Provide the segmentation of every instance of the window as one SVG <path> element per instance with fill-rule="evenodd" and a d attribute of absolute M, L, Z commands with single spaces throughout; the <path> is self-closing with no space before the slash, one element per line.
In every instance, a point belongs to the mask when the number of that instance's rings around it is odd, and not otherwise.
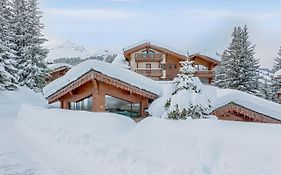
<path fill-rule="evenodd" d="M 162 64 L 160 65 L 163 70 L 165 70 L 165 64 Z"/>
<path fill-rule="evenodd" d="M 70 109 L 73 110 L 79 110 L 88 111 L 92 111 L 92 106 L 93 102 L 92 100 L 92 96 L 90 96 L 80 101 L 76 102 L 70 102 Z"/>
<path fill-rule="evenodd" d="M 117 98 L 112 96 L 106 95 L 105 100 L 106 101 L 105 106 L 106 112 L 116 113 L 119 114 L 124 115 L 130 117 L 137 117 L 141 114 L 139 114 L 140 110 L 140 103 L 133 103 Z"/>
<path fill-rule="evenodd" d="M 146 70 L 147 68 L 146 73 L 151 73 L 151 64 L 149 63 L 147 64 L 146 65 Z"/>
<path fill-rule="evenodd" d="M 172 64 L 169 64 L 169 69 L 172 69 L 173 65 L 172 67 Z"/>
<path fill-rule="evenodd" d="M 174 68 L 177 69 L 177 64 L 174 64 Z"/>

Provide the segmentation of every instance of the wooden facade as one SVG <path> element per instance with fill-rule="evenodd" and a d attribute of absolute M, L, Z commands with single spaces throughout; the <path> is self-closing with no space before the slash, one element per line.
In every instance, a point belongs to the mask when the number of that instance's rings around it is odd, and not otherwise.
<path fill-rule="evenodd" d="M 172 80 L 178 75 L 180 67 L 180 61 L 184 61 L 188 58 L 184 55 L 180 54 L 170 50 L 150 43 L 151 42 L 147 42 L 132 48 L 124 50 L 124 55 L 127 61 L 129 62 L 130 70 L 134 71 L 147 77 L 151 78 L 155 80 L 163 80 L 167 81 Z M 214 76 L 214 67 L 218 65 L 220 61 L 218 61 L 206 56 L 198 54 L 190 55 L 190 60 L 194 61 L 194 66 L 196 67 L 197 71 L 195 75 L 205 82 L 209 84 L 211 83 Z"/>
<path fill-rule="evenodd" d="M 266 123 L 281 124 L 281 120 L 276 119 L 271 117 L 257 112 L 234 103 L 230 103 L 222 107 L 216 109 L 211 113 L 214 115 L 218 117 L 218 119 L 223 120 L 235 121 L 252 122 Z"/>
<path fill-rule="evenodd" d="M 105 112 L 105 96 L 107 95 L 133 103 L 140 103 L 140 112 L 139 110 L 140 117 L 145 117 L 145 109 L 147 109 L 149 100 L 153 100 L 157 98 L 157 95 L 142 89 L 136 87 L 129 84 L 105 75 L 101 73 L 92 70 L 87 73 L 80 77 L 80 78 L 64 87 L 47 98 L 49 103 L 53 103 L 59 101 L 61 104 L 61 108 L 66 109 L 70 109 L 71 102 L 78 102 L 86 98 L 91 98 L 93 103 L 92 104 L 91 111 L 98 112 Z"/>

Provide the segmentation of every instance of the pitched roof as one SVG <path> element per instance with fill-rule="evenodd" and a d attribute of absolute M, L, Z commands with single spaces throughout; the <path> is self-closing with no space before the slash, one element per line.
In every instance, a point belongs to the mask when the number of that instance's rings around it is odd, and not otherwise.
<path fill-rule="evenodd" d="M 62 77 L 55 80 L 43 88 L 43 93 L 46 98 L 48 98 L 75 81 L 79 79 L 84 75 L 92 71 L 93 71 L 97 72 L 106 76 L 125 83 L 133 87 L 149 92 L 158 96 L 162 93 L 157 83 L 151 79 L 143 76 L 134 72 L 109 63 L 99 61 L 95 60 L 89 60 L 79 64 L 71 69 Z"/>
<path fill-rule="evenodd" d="M 276 119 L 281 120 L 281 105 L 267 100 L 241 91 L 230 89 L 221 89 L 217 88 L 217 96 L 215 100 L 214 101 L 214 105 L 215 109 L 219 108 L 231 103 L 234 103 L 241 106 L 256 112 Z"/>
<path fill-rule="evenodd" d="M 65 67 L 68 68 L 72 68 L 72 65 L 64 63 L 53 63 L 55 64 L 51 64 L 47 66 L 50 70 L 54 70 Z"/>
<path fill-rule="evenodd" d="M 129 55 L 134 52 L 138 51 L 145 48 L 151 48 L 157 51 L 167 53 L 175 56 L 182 60 L 185 60 L 187 58 L 184 54 L 179 51 L 174 50 L 176 49 L 172 49 L 169 47 L 165 46 L 148 41 L 144 41 L 146 42 L 139 43 L 123 49 L 125 58 L 129 59 Z"/>

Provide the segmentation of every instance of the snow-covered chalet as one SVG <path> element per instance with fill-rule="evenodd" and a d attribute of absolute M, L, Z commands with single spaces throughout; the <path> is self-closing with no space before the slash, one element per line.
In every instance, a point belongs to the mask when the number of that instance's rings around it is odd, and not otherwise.
<path fill-rule="evenodd" d="M 166 91 L 165 86 L 172 83 L 172 81 L 178 74 L 180 65 L 179 62 L 188 58 L 186 56 L 166 47 L 157 45 L 150 42 L 145 42 L 141 44 L 135 45 L 125 49 L 122 55 L 112 63 L 108 63 L 94 60 L 90 60 L 83 62 L 67 71 L 63 76 L 53 81 L 44 88 L 43 92 L 49 103 L 60 102 L 60 106 L 64 109 L 103 112 L 109 112 L 121 114 L 138 120 L 150 115 L 160 117 L 164 109 L 164 103 L 166 102 L 165 95 Z M 219 64 L 218 60 L 199 54 L 195 54 L 190 56 L 197 70 L 196 75 L 205 85 L 206 90 L 210 96 L 214 105 L 214 109 L 212 113 L 222 120 L 240 121 L 270 123 L 281 123 L 281 105 L 266 100 L 243 92 L 228 89 L 224 90 L 210 85 L 214 76 L 214 68 Z"/>

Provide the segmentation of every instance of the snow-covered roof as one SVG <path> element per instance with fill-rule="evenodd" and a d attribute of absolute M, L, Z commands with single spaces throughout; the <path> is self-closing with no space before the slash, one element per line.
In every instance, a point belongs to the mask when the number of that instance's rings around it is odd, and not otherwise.
<path fill-rule="evenodd" d="M 246 108 L 262 114 L 267 116 L 281 120 L 281 105 L 265 99 L 258 97 L 255 96 L 241 91 L 229 89 L 221 89 L 217 88 L 217 97 L 214 101 L 214 107 L 217 108 L 222 107 L 230 103 L 234 103 L 238 105 L 240 105 Z"/>
<path fill-rule="evenodd" d="M 274 77 L 277 78 L 281 78 L 281 69 L 279 70 L 278 71 L 274 73 Z"/>
<path fill-rule="evenodd" d="M 159 87 L 158 83 L 151 79 L 129 70 L 125 69 L 113 64 L 99 61 L 95 60 L 89 60 L 79 64 L 68 71 L 64 76 L 57 79 L 52 82 L 43 88 L 43 92 L 45 97 L 49 97 L 55 93 L 69 84 L 73 82 L 92 70 L 121 81 L 136 87 L 147 91 L 157 95 L 161 95 L 162 91 Z"/>
<path fill-rule="evenodd" d="M 123 54 L 123 53 L 119 54 L 118 54 L 113 61 L 112 64 L 119 66 L 123 68 L 128 69 L 130 68 L 127 61 L 126 60 Z"/>
<path fill-rule="evenodd" d="M 155 41 L 143 40 L 145 41 L 138 42 L 123 49 L 125 51 L 126 51 L 141 45 L 144 44 L 149 44 L 163 48 L 164 48 L 171 51 L 175 53 L 176 53 L 180 54 L 184 56 L 188 53 L 185 53 L 179 50 L 173 48 L 169 46 L 164 45 L 160 43 L 154 42 Z"/>
<path fill-rule="evenodd" d="M 230 89 L 221 89 L 217 87 L 209 85 L 203 85 L 203 89 L 206 95 L 211 101 L 215 109 L 225 106 L 232 103 L 236 104 L 248 109 L 267 116 L 277 119 L 281 120 L 281 105 L 267 100 L 241 91 Z M 159 87 L 163 89 L 163 95 L 155 100 L 149 108 L 150 114 L 157 117 L 161 117 L 161 116 L 165 110 L 164 105 L 168 99 L 174 91 L 175 86 L 174 86 L 172 81 L 168 82 L 159 82 Z"/>
<path fill-rule="evenodd" d="M 48 65 L 48 68 L 51 70 L 55 70 L 63 67 L 72 68 L 72 65 L 64 63 L 56 63 Z"/>

